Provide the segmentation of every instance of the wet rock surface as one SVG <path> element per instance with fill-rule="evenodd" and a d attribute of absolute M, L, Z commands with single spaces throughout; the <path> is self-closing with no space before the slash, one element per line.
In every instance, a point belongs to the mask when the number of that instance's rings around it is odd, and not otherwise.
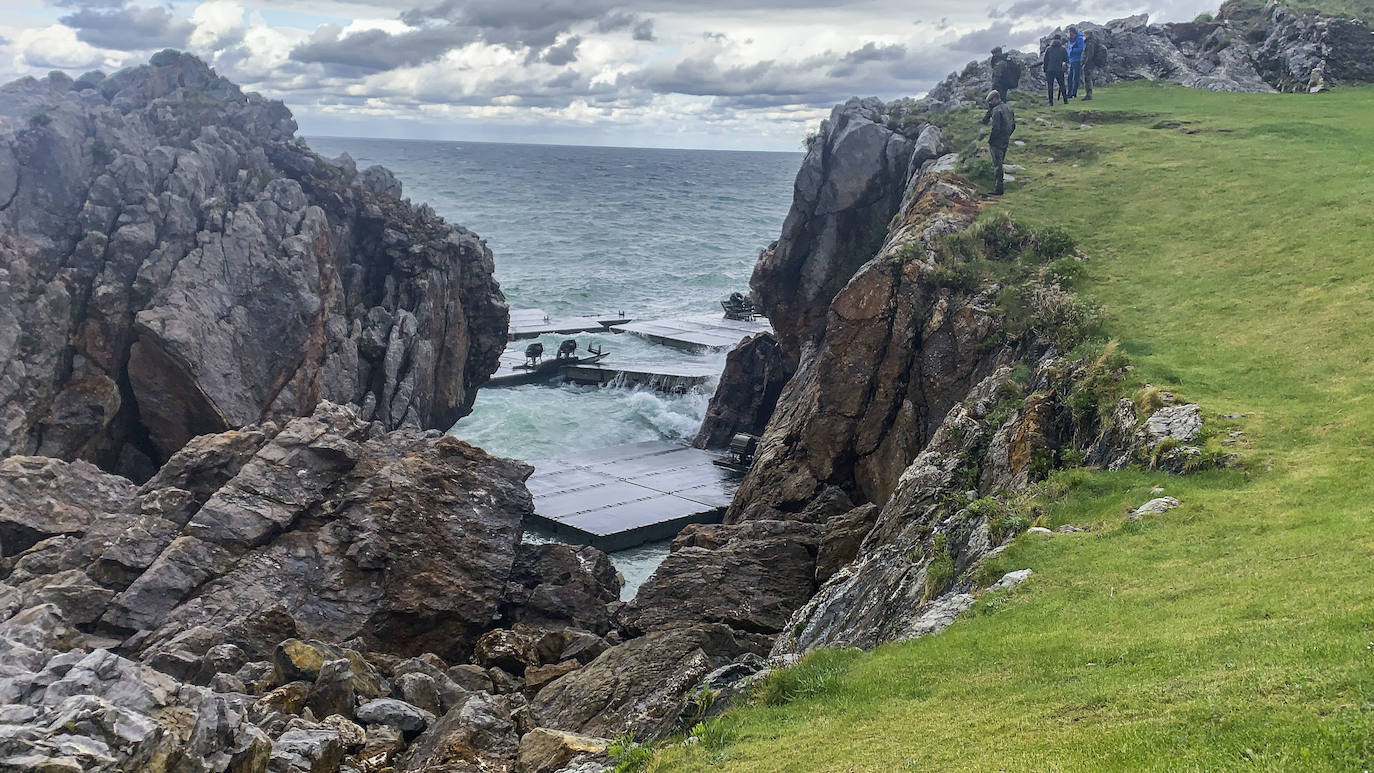
<path fill-rule="evenodd" d="M 103 77 L 24 79 L 0 88 L 0 93 L 0 374 L 0 455 L 33 454 L 92 463 L 143 480 L 193 437 L 268 420 L 280 422 L 311 413 L 320 400 L 357 403 L 386 429 L 447 427 L 469 410 L 477 388 L 495 368 L 504 343 L 507 309 L 494 279 L 492 254 L 475 235 L 399 198 L 400 185 L 380 167 L 363 172 L 320 158 L 299 139 L 289 111 L 280 103 L 242 92 L 192 56 L 166 51 L 146 65 Z"/>

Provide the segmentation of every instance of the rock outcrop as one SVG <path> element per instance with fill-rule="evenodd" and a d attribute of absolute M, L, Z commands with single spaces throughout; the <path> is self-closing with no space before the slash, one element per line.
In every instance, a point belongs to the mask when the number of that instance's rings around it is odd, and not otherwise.
<path fill-rule="evenodd" d="M 454 660 L 468 656 L 478 636 L 508 616 L 532 616 L 549 625 L 605 626 L 613 576 L 599 551 L 586 560 L 602 564 L 599 578 L 587 572 L 571 547 L 521 546 L 522 521 L 531 509 L 524 465 L 494 458 L 449 436 L 408 430 L 386 433 L 348 408 L 323 402 L 311 416 L 293 419 L 279 430 L 269 425 L 194 439 L 142 488 L 81 463 L 15 456 L 0 462 L 0 481 L 9 497 L 0 507 L 9 584 L 19 593 L 21 607 L 55 602 L 69 621 L 106 636 L 131 637 L 124 649 L 152 659 L 199 656 L 213 644 L 232 644 L 256 660 L 289 635 L 333 641 L 354 640 L 369 649 L 404 655 L 432 652 Z M 554 571 L 547 554 L 573 553 Z M 212 492 L 205 483 L 223 480 Z M 560 608 L 564 597 L 578 602 Z"/>
<path fill-rule="evenodd" d="M 1162 80 L 1214 91 L 1252 92 L 1281 91 L 1318 91 L 1341 84 L 1374 82 L 1374 34 L 1363 20 L 1328 17 L 1309 10 L 1294 10 L 1271 1 L 1261 9 L 1240 2 L 1224 4 L 1214 20 L 1152 25 L 1144 14 L 1099 24 L 1085 21 L 1075 25 L 1079 30 L 1089 30 L 1110 48 L 1107 67 L 1098 68 L 1094 76 L 1098 85 L 1131 80 Z M 922 110 L 943 112 L 979 104 L 991 86 L 991 70 L 984 58 L 947 77 L 916 104 Z M 1039 52 L 1011 52 L 1025 67 L 1020 89 L 1041 96 L 1047 89 L 1041 65 L 1041 55 L 1052 35 L 1065 33 L 1062 27 L 1041 39 Z"/>
<path fill-rule="evenodd" d="M 775 336 L 769 333 L 760 333 L 744 340 L 729 353 L 717 387 L 708 406 L 701 428 L 693 443 L 694 447 L 712 449 L 726 448 L 737 433 L 761 435 L 771 417 L 783 387 L 794 373 Z"/>
<path fill-rule="evenodd" d="M 751 287 L 777 332 L 778 341 L 790 362 L 797 363 L 803 347 L 818 340 L 825 328 L 827 306 L 858 267 L 869 261 L 878 249 L 887 223 L 901 202 L 914 143 L 910 139 L 887 128 L 881 101 L 853 99 L 835 109 L 808 145 L 808 151 L 796 179 L 793 202 L 778 241 L 762 252 L 751 280 Z"/>
<path fill-rule="evenodd" d="M 970 224 L 978 209 L 978 194 L 971 186 L 946 173 L 932 171 L 935 162 L 927 162 L 928 173 L 915 175 L 890 233 L 885 222 L 879 233 L 885 241 L 874 257 L 852 274 L 830 304 L 823 336 L 803 358 L 797 372 L 784 389 L 773 418 L 761 440 L 756 461 L 740 487 L 726 520 L 732 522 L 798 512 L 827 486 L 839 487 L 857 503 L 886 501 L 902 471 L 928 441 L 946 414 L 1000 358 L 1000 347 L 987 345 L 1001 329 L 989 295 L 959 296 L 929 280 L 938 266 L 928 252 L 939 237 Z"/>
<path fill-rule="evenodd" d="M 143 480 L 194 436 L 309 414 L 321 400 L 355 404 L 386 428 L 446 428 L 467 412 L 504 346 L 507 309 L 494 279 L 491 253 L 475 235 L 399 198 L 400 184 L 381 167 L 358 172 L 350 160 L 326 161 L 293 135 L 297 127 L 283 104 L 242 92 L 192 56 L 166 51 L 146 65 L 105 76 L 26 78 L 0 90 L 0 456 L 28 453 L 92 463 Z"/>

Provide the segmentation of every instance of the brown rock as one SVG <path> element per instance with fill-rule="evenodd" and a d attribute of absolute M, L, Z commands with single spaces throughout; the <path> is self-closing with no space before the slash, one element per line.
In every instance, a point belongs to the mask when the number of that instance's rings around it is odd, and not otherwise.
<path fill-rule="evenodd" d="M 568 660 L 555 664 L 540 666 L 533 666 L 527 667 L 524 674 L 526 691 L 531 693 L 536 692 L 544 686 L 557 679 L 580 668 L 582 664 L 575 660 Z"/>
<path fill-rule="evenodd" d="M 565 766 L 577 756 L 604 754 L 610 742 L 606 739 L 565 732 L 548 728 L 535 728 L 521 738 L 516 769 L 519 773 L 553 773 Z"/>

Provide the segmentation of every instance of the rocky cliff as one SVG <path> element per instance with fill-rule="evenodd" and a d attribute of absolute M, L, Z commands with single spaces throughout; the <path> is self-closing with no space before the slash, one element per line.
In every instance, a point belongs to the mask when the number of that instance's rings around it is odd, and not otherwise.
<path fill-rule="evenodd" d="M 196 435 L 309 414 L 321 400 L 355 404 L 388 429 L 447 427 L 466 413 L 504 346 L 507 309 L 494 279 L 491 253 L 477 237 L 400 198 L 401 185 L 380 166 L 359 172 L 348 159 L 330 162 L 309 151 L 284 105 L 241 91 L 193 57 L 168 51 L 144 66 L 112 74 L 19 80 L 0 91 L 0 455 L 35 454 L 87 462 L 143 480 Z"/>
<path fill-rule="evenodd" d="M 1261 7 L 1242 2 L 1227 2 L 1215 18 L 1185 23 L 1150 24 L 1146 14 L 1100 24 L 1086 21 L 1075 25 L 1079 30 L 1089 30 L 1109 47 L 1108 65 L 1094 74 L 1098 85 L 1131 80 L 1173 81 L 1189 87 L 1233 92 L 1320 91 L 1336 85 L 1374 82 L 1374 32 L 1362 20 L 1327 17 L 1311 11 L 1294 10 L 1272 1 Z M 984 58 L 949 76 L 917 103 L 923 111 L 947 111 L 980 103 L 991 87 L 991 70 Z M 1065 35 L 1062 28 L 1041 39 L 1039 52 L 1011 52 L 1025 67 L 1020 89 L 1042 96 L 1047 88 L 1040 57 L 1053 34 Z"/>

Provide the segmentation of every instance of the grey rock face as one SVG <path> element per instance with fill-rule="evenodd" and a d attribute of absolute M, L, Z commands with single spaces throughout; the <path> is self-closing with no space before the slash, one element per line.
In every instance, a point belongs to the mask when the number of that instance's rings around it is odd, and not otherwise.
<path fill-rule="evenodd" d="M 494 369 L 504 344 L 507 309 L 492 275 L 492 254 L 477 237 L 397 198 L 400 188 L 385 170 L 368 170 L 358 176 L 317 156 L 294 134 L 296 126 L 283 104 L 245 94 L 190 55 L 163 52 L 149 64 L 102 78 L 23 79 L 0 89 L 0 457 L 27 453 L 84 461 L 143 480 L 193 437 L 259 422 L 309 415 L 320 400 L 357 403 L 385 427 L 446 427 L 469 410 L 477 388 Z"/>
<path fill-rule="evenodd" d="M 281 640 L 294 636 L 334 641 L 357 639 L 370 648 L 405 655 L 430 651 L 461 661 L 481 633 L 531 603 L 530 616 L 566 624 L 573 621 L 609 626 L 605 605 L 616 584 L 608 562 L 600 551 L 554 546 L 535 548 L 530 556 L 567 555 L 562 562 L 518 560 L 522 523 L 532 504 L 523 483 L 528 467 L 492 457 L 453 438 L 405 431 L 384 434 L 351 409 L 324 403 L 311 416 L 294 419 L 267 440 L 267 433 L 235 431 L 189 444 L 143 489 L 85 464 L 17 457 L 0 462 L 0 483 L 8 497 L 0 512 L 11 569 L 7 578 L 21 607 L 52 601 L 75 623 L 122 637 L 139 631 L 129 648 L 163 664 L 182 663 L 187 677 L 201 669 L 200 657 L 213 645 L 234 644 L 247 659 L 266 659 Z M 572 606 L 559 612 L 560 598 Z"/>
<path fill-rule="evenodd" d="M 621 732 L 631 732 L 640 737 L 657 737 L 674 730 L 689 691 L 708 674 L 747 653 L 763 654 L 769 638 L 738 633 L 723 625 L 698 625 L 652 632 L 608 650 L 591 663 L 549 684 L 532 699 L 530 708 L 539 726 L 609 738 Z"/>
<path fill-rule="evenodd" d="M 826 327 L 826 310 L 830 302 L 858 268 L 874 256 L 905 189 L 912 141 L 884 126 L 882 102 L 855 99 L 835 108 L 809 149 L 796 180 L 794 200 L 778 241 L 761 255 L 750 284 L 777 333 L 779 343 L 790 362 L 798 361 L 803 347 L 818 340 Z"/>
<path fill-rule="evenodd" d="M 775 408 L 781 392 L 793 371 L 773 334 L 761 333 L 743 341 L 730 352 L 699 432 L 693 443 L 698 448 L 719 449 L 727 447 L 736 433 L 762 434 Z"/>
<path fill-rule="evenodd" d="M 787 622 L 792 612 L 809 598 L 814 590 L 815 557 L 821 529 L 815 525 L 790 521 L 759 521 L 735 525 L 688 526 L 673 542 L 672 550 L 620 615 L 622 629 L 635 634 L 657 629 L 704 623 L 722 623 L 736 630 L 760 633 L 778 633 Z"/>

